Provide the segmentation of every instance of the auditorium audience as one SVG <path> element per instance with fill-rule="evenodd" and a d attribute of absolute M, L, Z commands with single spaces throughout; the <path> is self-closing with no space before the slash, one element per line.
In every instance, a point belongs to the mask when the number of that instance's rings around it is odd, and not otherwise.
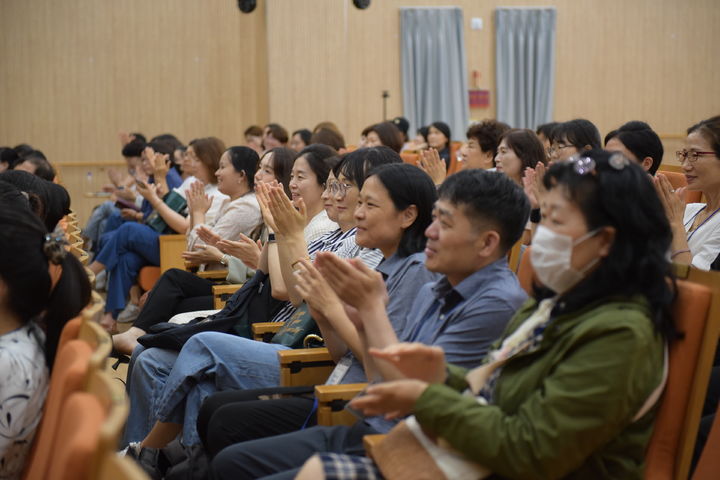
<path fill-rule="evenodd" d="M 381 348 L 403 341 L 418 342 L 441 347 L 452 361 L 469 368 L 479 365 L 493 341 L 501 334 L 510 318 L 527 297 L 514 275 L 507 267 L 506 251 L 520 238 L 529 212 L 529 206 L 523 190 L 502 174 L 469 169 L 450 176 L 439 189 L 439 198 L 433 211 L 433 221 L 426 231 L 426 268 L 443 275 L 442 279 L 422 286 L 409 312 L 402 335 L 396 336 L 387 318 L 385 303 L 385 289 L 381 275 L 356 262 L 349 264 L 329 255 L 323 258 L 319 269 L 341 300 L 357 310 L 353 323 L 364 336 L 363 349 L 367 371 L 368 347 Z M 352 426 L 314 427 L 291 433 L 237 444 L 222 451 L 214 458 L 211 467 L 211 478 L 256 478 L 296 468 L 318 451 L 361 453 L 363 434 L 388 432 L 394 423 L 378 417 L 361 420 Z M 384 381 L 401 378 L 401 372 L 386 362 L 372 362 Z M 288 471 L 284 478 L 293 478 Z"/>
<path fill-rule="evenodd" d="M 366 415 L 396 418 L 412 415 L 404 425 L 409 439 L 420 438 L 423 446 L 416 448 L 435 469 L 422 472 L 436 478 L 480 478 L 492 474 L 505 478 L 599 478 L 606 471 L 613 478 L 641 478 L 646 445 L 651 435 L 657 403 L 662 389 L 666 342 L 674 336 L 669 307 L 674 298 L 671 268 L 665 256 L 672 236 L 648 177 L 640 167 L 621 156 L 595 150 L 566 162 L 554 164 L 545 176 L 546 193 L 542 223 L 534 239 L 531 259 L 541 285 L 533 298 L 520 309 L 482 366 L 470 371 L 445 364 L 446 352 L 419 344 L 401 344 L 372 352 L 377 361 L 385 361 L 401 372 L 404 378 L 368 387 L 366 394 L 350 403 Z M 383 460 L 393 455 L 393 449 L 381 454 L 380 469 L 369 459 L 322 453 L 309 461 L 297 479 L 336 478 L 332 472 L 345 471 L 344 478 L 397 478 L 397 472 L 405 471 L 405 478 L 412 478 L 413 456 L 405 454 L 393 465 Z M 270 457 L 259 452 L 245 471 L 262 472 L 266 467 L 257 467 Z M 384 448 L 402 447 L 388 442 Z M 282 449 L 284 445 L 277 441 L 273 448 Z"/>

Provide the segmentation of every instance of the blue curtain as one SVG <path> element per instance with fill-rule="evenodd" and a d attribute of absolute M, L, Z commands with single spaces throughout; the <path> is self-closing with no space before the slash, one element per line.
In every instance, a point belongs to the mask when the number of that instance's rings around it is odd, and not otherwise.
<path fill-rule="evenodd" d="M 404 113 L 410 124 L 410 136 L 418 128 L 439 120 L 447 123 L 450 127 L 454 138 L 463 138 L 469 117 L 467 74 L 463 33 L 463 18 L 462 11 L 459 7 L 431 8 L 401 8 L 401 48 L 403 99 Z"/>
<path fill-rule="evenodd" d="M 496 42 L 496 73 L 497 119 L 517 128 L 527 128 L 534 129 L 539 125 L 552 120 L 553 110 L 556 13 L 555 8 L 497 8 L 495 14 Z"/>

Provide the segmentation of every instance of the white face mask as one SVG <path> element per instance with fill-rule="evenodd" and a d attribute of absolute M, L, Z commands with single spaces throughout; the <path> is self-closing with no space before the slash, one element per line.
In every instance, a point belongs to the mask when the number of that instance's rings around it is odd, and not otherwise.
<path fill-rule="evenodd" d="M 562 294 L 569 290 L 584 278 L 585 273 L 598 262 L 599 258 L 594 259 L 580 271 L 574 269 L 571 265 L 572 252 L 575 246 L 598 233 L 600 229 L 593 230 L 574 241 L 570 236 L 557 233 L 544 226 L 539 225 L 532 240 L 531 257 L 531 263 L 539 281 L 544 285 L 558 294 Z"/>

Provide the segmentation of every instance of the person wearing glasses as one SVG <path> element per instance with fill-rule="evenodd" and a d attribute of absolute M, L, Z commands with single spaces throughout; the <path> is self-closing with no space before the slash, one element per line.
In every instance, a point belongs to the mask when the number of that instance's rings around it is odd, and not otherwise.
<path fill-rule="evenodd" d="M 687 131 L 686 148 L 676 152 L 676 156 L 682 167 L 688 186 L 675 190 L 664 175 L 657 173 L 655 183 L 673 232 L 671 258 L 674 262 L 688 264 L 707 271 L 720 252 L 720 116 L 714 116 L 690 127 Z M 684 190 L 701 191 L 707 203 L 693 203 L 685 205 L 684 198 Z"/>
<path fill-rule="evenodd" d="M 671 231 L 649 177 L 638 164 L 617 153 L 594 150 L 551 166 L 542 180 L 546 189 L 541 223 L 532 242 L 531 261 L 539 283 L 532 298 L 519 309 L 480 367 L 469 371 L 447 363 L 443 349 L 414 343 L 401 343 L 370 352 L 377 362 L 386 362 L 402 373 L 403 378 L 372 385 L 349 405 L 367 416 L 398 419 L 409 416 L 402 427 L 392 431 L 370 459 L 339 453 L 321 453 L 311 458 L 300 473 L 286 472 L 263 478 L 329 479 L 418 478 L 418 464 L 427 478 L 642 478 L 646 446 L 652 434 L 658 399 L 664 386 L 666 344 L 673 336 L 673 323 L 668 311 L 674 297 L 671 266 L 665 255 L 671 243 Z M 365 302 L 355 305 L 361 318 L 371 312 Z M 253 458 L 255 464 L 265 466 L 266 455 Z"/>
<path fill-rule="evenodd" d="M 597 149 L 601 148 L 601 139 L 599 131 L 593 123 L 584 119 L 576 119 L 564 122 L 555 126 L 551 131 L 550 148 L 548 152 L 550 161 L 554 162 L 566 160 L 586 150 Z"/>

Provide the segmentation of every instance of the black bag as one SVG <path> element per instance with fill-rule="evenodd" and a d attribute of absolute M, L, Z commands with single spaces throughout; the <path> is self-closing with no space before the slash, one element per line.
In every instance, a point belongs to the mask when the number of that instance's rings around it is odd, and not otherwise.
<path fill-rule="evenodd" d="M 138 342 L 145 348 L 161 348 L 179 351 L 187 340 L 197 333 L 209 331 L 227 333 L 247 338 L 252 338 L 252 323 L 270 321 L 287 302 L 277 300 L 272 297 L 269 276 L 263 272 L 257 271 L 255 275 L 233 294 L 221 311 L 206 318 L 200 317 L 192 320 L 187 324 L 181 325 L 165 322 L 154 325 L 149 329 L 149 333 L 138 338 Z"/>

